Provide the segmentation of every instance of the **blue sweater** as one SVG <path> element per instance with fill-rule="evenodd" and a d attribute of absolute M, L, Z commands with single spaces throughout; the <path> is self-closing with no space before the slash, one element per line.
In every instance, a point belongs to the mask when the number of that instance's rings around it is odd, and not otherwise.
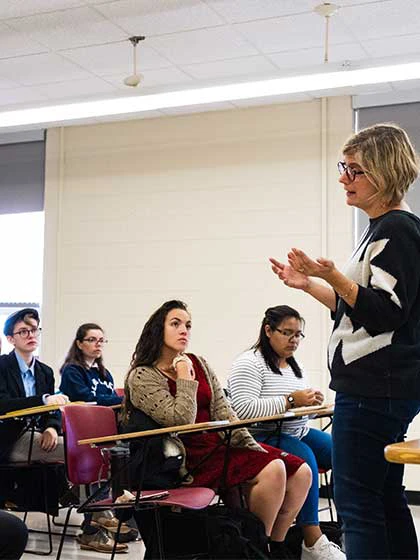
<path fill-rule="evenodd" d="M 110 372 L 106 370 L 107 377 L 106 380 L 100 378 L 99 371 L 95 366 L 89 369 L 73 364 L 69 364 L 63 369 L 60 390 L 69 397 L 70 401 L 81 401 L 90 402 L 94 401 L 99 405 L 108 406 L 122 403 L 122 397 L 118 396 L 115 391 L 113 378 Z"/>

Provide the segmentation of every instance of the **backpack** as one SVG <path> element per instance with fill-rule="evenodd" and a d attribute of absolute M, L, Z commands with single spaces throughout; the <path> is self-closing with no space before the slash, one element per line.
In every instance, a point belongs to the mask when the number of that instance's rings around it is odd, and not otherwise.
<path fill-rule="evenodd" d="M 158 436 L 146 440 L 135 440 L 130 442 L 129 447 L 132 459 L 130 467 L 129 478 L 131 482 L 131 489 L 136 489 L 139 481 L 143 475 L 142 488 L 147 489 L 165 488 L 164 489 L 178 487 L 181 483 L 181 479 L 179 471 L 183 461 L 182 455 L 174 455 L 166 458 L 164 450 L 165 436 Z M 122 433 L 152 430 L 162 427 L 149 416 L 139 409 L 136 409 L 131 412 L 128 422 L 121 426 Z M 146 444 L 147 446 L 147 457 L 144 472 L 143 469 Z"/>
<path fill-rule="evenodd" d="M 176 560 L 184 558 L 197 559 L 215 559 L 232 560 L 236 559 L 263 560 L 268 559 L 267 544 L 267 539 L 262 521 L 248 510 L 215 505 L 199 511 L 187 510 L 173 511 L 165 507 L 160 508 L 162 534 L 164 549 L 164 557 L 168 560 Z M 137 511 L 135 516 L 145 543 L 146 549 L 144 560 L 153 560 L 159 558 L 158 542 L 155 534 L 153 511 Z"/>

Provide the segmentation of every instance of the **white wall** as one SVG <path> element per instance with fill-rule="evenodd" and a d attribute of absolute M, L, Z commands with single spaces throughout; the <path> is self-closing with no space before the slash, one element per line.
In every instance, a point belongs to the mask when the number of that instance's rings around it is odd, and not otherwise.
<path fill-rule="evenodd" d="M 350 97 L 294 104 L 49 130 L 47 137 L 46 196 L 46 248 L 43 317 L 43 360 L 59 366 L 79 324 L 88 321 L 98 321 L 105 329 L 110 342 L 106 350 L 105 362 L 121 386 L 136 341 L 147 317 L 166 299 L 181 298 L 189 304 L 193 318 L 193 341 L 190 350 L 205 355 L 223 380 L 234 357 L 254 342 L 266 307 L 286 303 L 299 309 L 307 320 L 307 335 L 298 355 L 316 385 L 326 389 L 327 379 L 325 364 L 326 342 L 330 326 L 327 312 L 303 294 L 287 289 L 272 275 L 267 260 L 270 255 L 284 259 L 290 246 L 300 246 L 314 256 L 329 255 L 341 265 L 351 250 L 352 217 L 337 182 L 336 164 L 341 144 L 351 132 L 352 116 Z"/>

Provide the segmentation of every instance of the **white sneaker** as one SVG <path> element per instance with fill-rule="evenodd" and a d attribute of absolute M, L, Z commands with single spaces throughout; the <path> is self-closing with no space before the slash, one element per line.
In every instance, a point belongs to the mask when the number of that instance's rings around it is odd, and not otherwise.
<path fill-rule="evenodd" d="M 306 547 L 303 541 L 302 545 L 302 549 L 301 560 L 344 560 L 347 558 L 338 545 L 328 540 L 327 535 L 322 535 L 316 542 L 312 547 Z"/>

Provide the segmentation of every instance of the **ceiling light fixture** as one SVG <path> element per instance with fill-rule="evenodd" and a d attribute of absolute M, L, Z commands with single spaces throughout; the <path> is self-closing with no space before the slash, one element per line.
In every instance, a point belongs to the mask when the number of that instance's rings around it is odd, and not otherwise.
<path fill-rule="evenodd" d="M 322 3 L 324 4 L 319 4 L 314 8 L 314 12 L 321 16 L 325 18 L 325 32 L 324 55 L 324 63 L 328 63 L 329 59 L 329 21 L 331 16 L 335 14 L 338 10 L 339 6 L 335 4 L 327 2 Z"/>
<path fill-rule="evenodd" d="M 133 47 L 133 74 L 128 76 L 124 80 L 124 84 L 131 87 L 137 87 L 143 79 L 143 75 L 137 72 L 137 46 L 139 42 L 145 40 L 145 36 L 133 36 L 129 38 L 129 40 Z"/>
<path fill-rule="evenodd" d="M 130 115 L 169 108 L 197 105 L 298 93 L 315 93 L 320 90 L 324 96 L 326 90 L 372 84 L 420 79 L 420 62 L 401 64 L 352 70 L 345 70 L 287 77 L 275 79 L 246 82 L 196 89 L 184 90 L 139 96 L 123 97 L 50 106 L 22 109 L 0 112 L 0 130 L 4 131 L 13 127 L 31 127 L 51 124 L 58 125 L 74 121 L 80 121 L 114 115 Z"/>

